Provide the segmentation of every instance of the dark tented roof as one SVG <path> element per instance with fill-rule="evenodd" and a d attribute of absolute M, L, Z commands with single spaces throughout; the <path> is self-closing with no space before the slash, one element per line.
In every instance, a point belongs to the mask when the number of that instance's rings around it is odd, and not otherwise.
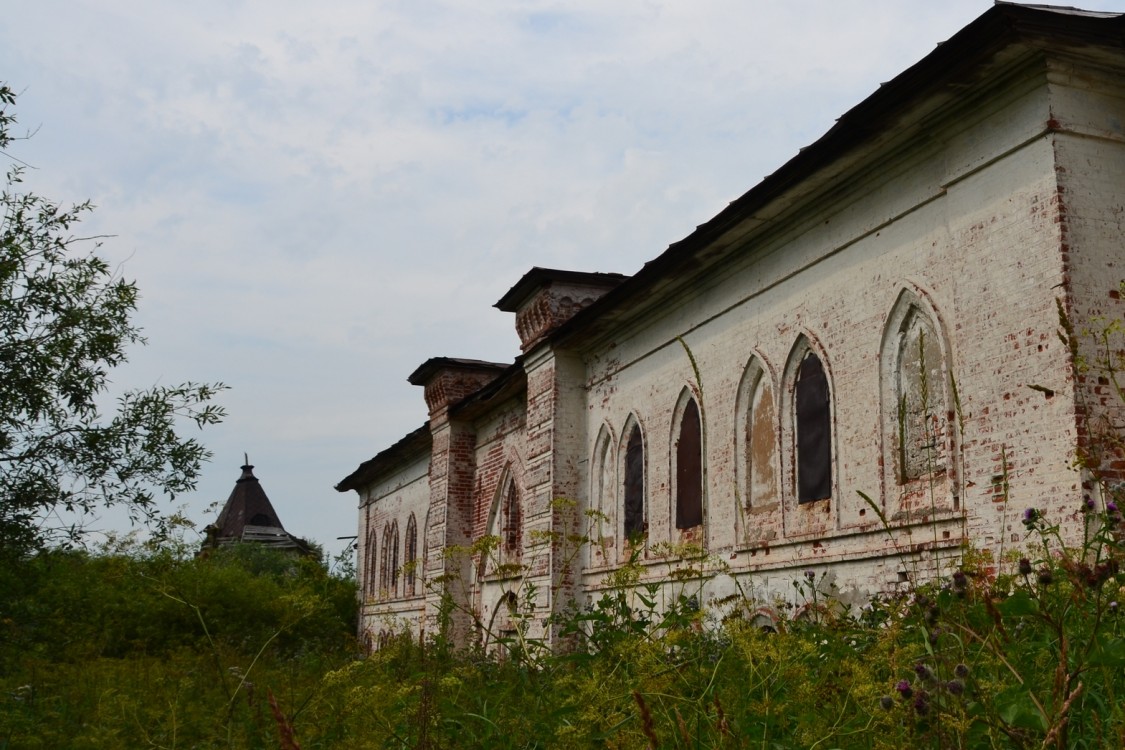
<path fill-rule="evenodd" d="M 204 548 L 238 542 L 251 542 L 281 549 L 295 550 L 308 555 L 313 551 L 308 543 L 286 531 L 277 513 L 253 471 L 254 467 L 247 462 L 241 467 L 242 471 L 215 524 L 206 528 L 207 536 Z"/>

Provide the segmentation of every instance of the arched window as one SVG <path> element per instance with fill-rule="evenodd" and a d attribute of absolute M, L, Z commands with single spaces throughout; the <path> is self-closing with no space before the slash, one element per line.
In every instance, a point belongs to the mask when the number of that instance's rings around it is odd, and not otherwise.
<path fill-rule="evenodd" d="M 700 414 L 694 398 L 688 398 L 683 408 L 675 447 L 676 455 L 676 529 L 688 529 L 703 524 L 702 432 Z"/>
<path fill-rule="evenodd" d="M 391 532 L 390 523 L 385 523 L 382 537 L 382 548 L 379 584 L 381 595 L 385 597 L 391 597 L 390 585 L 391 575 Z"/>
<path fill-rule="evenodd" d="M 929 317 L 912 305 L 896 332 L 893 375 L 896 457 L 898 480 L 902 483 L 944 470 L 946 461 L 945 441 L 946 433 L 946 407 L 944 393 L 943 357 L 937 332 Z"/>
<path fill-rule="evenodd" d="M 399 561 L 399 530 L 397 524 L 397 520 L 391 524 L 390 545 L 390 551 L 389 556 L 390 560 L 389 583 L 388 589 L 392 598 L 397 596 L 398 577 L 400 572 Z"/>
<path fill-rule="evenodd" d="M 377 537 L 375 528 L 371 526 L 369 520 L 366 536 L 366 544 L 364 554 L 364 575 L 363 586 L 367 598 L 375 598 L 377 591 L 377 546 L 376 541 Z"/>
<path fill-rule="evenodd" d="M 796 466 L 798 503 L 831 498 L 832 487 L 831 407 L 827 376 L 820 358 L 810 349 L 805 354 L 798 368 L 794 390 L 794 420 L 796 435 Z"/>
<path fill-rule="evenodd" d="M 625 451 L 623 492 L 624 502 L 624 535 L 629 539 L 644 535 L 647 531 L 645 481 L 645 456 L 643 440 L 639 426 L 634 423 L 629 433 Z"/>
<path fill-rule="evenodd" d="M 519 500 L 519 496 L 514 479 L 509 479 L 502 506 L 502 532 L 501 536 L 503 551 L 508 559 L 518 558 L 522 545 L 522 539 L 521 510 Z"/>
<path fill-rule="evenodd" d="M 404 567 L 405 573 L 405 596 L 412 596 L 416 595 L 417 563 L 417 529 L 415 517 L 413 513 L 408 518 L 405 541 Z"/>
<path fill-rule="evenodd" d="M 747 508 L 762 508 L 773 505 L 779 500 L 778 467 L 778 420 L 770 374 L 758 358 L 753 356 L 748 364 L 739 388 L 736 442 L 738 449 L 738 473 L 743 504 Z"/>
<path fill-rule="evenodd" d="M 616 500 L 614 490 L 614 475 L 611 450 L 612 440 L 609 430 L 603 425 L 595 443 L 592 464 L 590 498 L 589 508 L 597 512 L 592 519 L 593 527 L 590 532 L 593 543 L 591 549 L 594 559 L 600 562 L 605 562 L 611 551 L 616 548 L 617 524 Z"/>

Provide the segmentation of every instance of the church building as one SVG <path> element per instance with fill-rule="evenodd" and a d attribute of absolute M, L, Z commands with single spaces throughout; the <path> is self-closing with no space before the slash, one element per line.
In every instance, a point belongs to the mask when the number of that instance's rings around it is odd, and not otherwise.
<path fill-rule="evenodd" d="M 1125 424 L 1125 409 L 1093 332 L 1122 317 L 1125 266 L 1125 15 L 1000 2 L 839 118 L 833 129 L 631 276 L 533 267 L 495 305 L 513 316 L 523 351 L 510 363 L 434 356 L 408 376 L 423 390 L 429 421 L 365 462 L 336 486 L 358 499 L 361 630 L 371 638 L 390 631 L 432 632 L 443 615 L 463 642 L 488 642 L 519 627 L 530 636 L 554 639 L 552 614 L 587 605 L 629 575 L 634 585 L 658 583 L 665 597 L 689 591 L 704 608 L 737 596 L 748 616 L 769 618 L 808 571 L 839 600 L 856 602 L 952 571 L 966 547 L 989 556 L 995 567 L 1028 542 L 1021 518 L 1030 509 L 1061 525 L 1066 540 L 1081 539 L 1084 502 L 1108 503 L 1125 473 L 1125 456 L 1101 454 L 1099 432 Z"/>

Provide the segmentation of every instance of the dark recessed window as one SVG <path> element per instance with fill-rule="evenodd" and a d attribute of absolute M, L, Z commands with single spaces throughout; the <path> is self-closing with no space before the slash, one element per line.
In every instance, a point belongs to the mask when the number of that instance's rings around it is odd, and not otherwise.
<path fill-rule="evenodd" d="M 701 420 L 696 402 L 692 399 L 686 405 L 680 423 L 679 436 L 676 447 L 676 528 L 681 529 L 688 529 L 702 524 L 702 465 Z"/>
<path fill-rule="evenodd" d="M 795 409 L 796 425 L 798 502 L 803 503 L 831 497 L 831 423 L 828 382 L 821 362 L 815 353 L 809 352 L 801 363 L 795 386 Z"/>
<path fill-rule="evenodd" d="M 634 425 L 630 433 L 626 449 L 624 479 L 624 533 L 626 537 L 636 537 L 644 534 L 646 530 L 645 520 L 644 449 L 641 433 L 638 426 Z"/>

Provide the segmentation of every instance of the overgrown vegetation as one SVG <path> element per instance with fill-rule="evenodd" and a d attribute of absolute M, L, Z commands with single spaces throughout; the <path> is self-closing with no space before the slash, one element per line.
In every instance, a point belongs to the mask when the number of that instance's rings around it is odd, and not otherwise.
<path fill-rule="evenodd" d="M 354 634 L 356 609 L 353 580 L 331 577 L 319 562 L 249 545 L 221 548 L 199 559 L 183 548 L 129 546 L 95 554 L 66 550 L 44 552 L 0 572 L 0 748 L 278 747 L 279 724 L 270 706 L 271 694 L 281 718 L 312 726 L 324 720 L 327 732 L 335 731 L 331 714 L 305 711 L 321 692 L 321 676 L 356 657 Z"/>

